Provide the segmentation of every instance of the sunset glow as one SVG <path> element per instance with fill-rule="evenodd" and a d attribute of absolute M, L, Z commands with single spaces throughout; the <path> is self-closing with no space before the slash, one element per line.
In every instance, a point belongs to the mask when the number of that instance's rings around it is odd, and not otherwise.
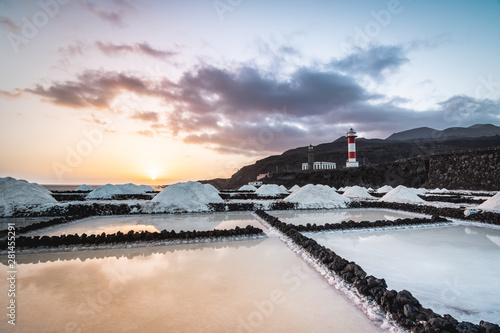
<path fill-rule="evenodd" d="M 235 1 L 218 8 L 213 1 L 94 1 L 8 1 L 0 1 L 0 70 L 0 177 L 10 176 L 44 184 L 121 183 L 169 184 L 181 181 L 229 177 L 245 165 L 295 147 L 334 141 L 353 126 L 361 137 L 384 138 L 395 132 L 426 125 L 438 129 L 484 123 L 500 125 L 500 47 L 497 34 L 500 29 L 500 1 L 461 1 L 458 7 L 455 1 L 358 1 L 354 3 L 331 1 Z"/>

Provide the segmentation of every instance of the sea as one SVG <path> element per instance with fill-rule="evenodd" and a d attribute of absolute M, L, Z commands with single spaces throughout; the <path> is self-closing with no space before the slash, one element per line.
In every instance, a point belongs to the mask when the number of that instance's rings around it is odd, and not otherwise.
<path fill-rule="evenodd" d="M 56 192 L 68 192 L 75 191 L 81 184 L 76 185 L 72 185 L 64 184 L 63 185 L 59 184 L 42 184 L 42 186 L 51 191 Z M 158 191 L 161 191 L 167 185 L 149 185 Z M 103 185 L 90 185 L 96 188 L 101 186 Z"/>

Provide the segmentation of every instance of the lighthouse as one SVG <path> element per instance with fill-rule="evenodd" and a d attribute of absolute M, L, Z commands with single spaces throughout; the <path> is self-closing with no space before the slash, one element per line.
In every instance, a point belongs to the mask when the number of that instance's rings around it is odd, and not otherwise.
<path fill-rule="evenodd" d="M 346 167 L 357 167 L 360 165 L 359 164 L 356 160 L 356 154 L 355 139 L 357 136 L 355 131 L 351 128 L 346 134 L 346 136 L 348 140 L 348 159 L 346 163 Z"/>
<path fill-rule="evenodd" d="M 308 148 L 308 170 L 311 171 L 313 170 L 314 162 L 314 149 L 311 143 Z"/>

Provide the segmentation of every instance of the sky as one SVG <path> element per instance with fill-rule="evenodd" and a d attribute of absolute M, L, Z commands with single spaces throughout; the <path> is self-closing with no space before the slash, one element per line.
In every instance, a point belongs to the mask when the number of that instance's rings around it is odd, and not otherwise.
<path fill-rule="evenodd" d="M 355 1 L 323 0 L 185 0 L 181 1 L 77 0 L 0 0 L 0 177 L 10 176 L 44 184 L 96 184 L 113 183 L 170 184 L 181 181 L 229 177 L 241 167 L 267 156 L 281 153 L 291 148 L 334 141 L 353 127 L 364 138 L 385 138 L 393 133 L 423 126 L 441 129 L 457 126 L 466 127 L 480 123 L 500 124 L 500 0 L 359 0 Z"/>

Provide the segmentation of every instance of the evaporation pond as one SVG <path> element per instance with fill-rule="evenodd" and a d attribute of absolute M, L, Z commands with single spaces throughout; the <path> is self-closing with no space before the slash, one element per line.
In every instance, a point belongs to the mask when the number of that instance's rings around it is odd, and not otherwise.
<path fill-rule="evenodd" d="M 247 241 L 176 245 L 141 248 L 52 253 L 18 254 L 16 289 L 16 331 L 21 332 L 256 332 L 381 332 L 380 328 L 357 307 L 277 238 L 267 238 Z M 0 321 L 0 332 L 11 332 L 12 328 L 5 319 Z M 0 291 L 8 290 L 7 278 L 0 280 Z M 8 297 L 1 297 L 0 305 L 5 311 L 8 301 Z M 7 268 L 2 260 L 1 271 L 6 272 Z"/>
<path fill-rule="evenodd" d="M 350 261 L 355 261 L 370 275 L 380 278 L 385 278 L 389 289 L 401 290 L 407 289 L 419 300 L 424 307 L 429 308 L 442 315 L 450 314 L 458 320 L 472 322 L 478 324 L 481 319 L 500 324 L 500 230 L 486 227 L 460 226 L 446 226 L 415 229 L 369 231 L 306 233 L 308 236 Z"/>
<path fill-rule="evenodd" d="M 391 220 L 391 221 L 402 218 L 413 218 L 420 215 L 392 210 L 376 209 L 337 209 L 335 210 L 305 211 L 268 211 L 269 214 L 278 218 L 283 222 L 295 225 L 306 225 L 307 223 L 319 225 L 323 225 L 327 223 L 333 224 L 351 220 L 356 222 L 367 221 L 373 222 L 377 220 Z"/>
<path fill-rule="evenodd" d="M 172 214 L 144 215 L 92 217 L 32 232 L 28 234 L 29 236 L 38 235 L 45 235 L 50 236 L 66 234 L 100 234 L 104 232 L 107 234 L 112 234 L 119 231 L 126 233 L 132 230 L 138 232 L 142 231 L 157 232 L 164 230 L 170 231 L 174 230 L 178 232 L 182 230 L 187 231 L 206 231 L 216 229 L 233 229 L 237 226 L 243 228 L 250 225 L 263 229 L 263 226 L 250 214 L 230 214 L 216 213 L 214 214 L 184 214 L 180 215 Z"/>

